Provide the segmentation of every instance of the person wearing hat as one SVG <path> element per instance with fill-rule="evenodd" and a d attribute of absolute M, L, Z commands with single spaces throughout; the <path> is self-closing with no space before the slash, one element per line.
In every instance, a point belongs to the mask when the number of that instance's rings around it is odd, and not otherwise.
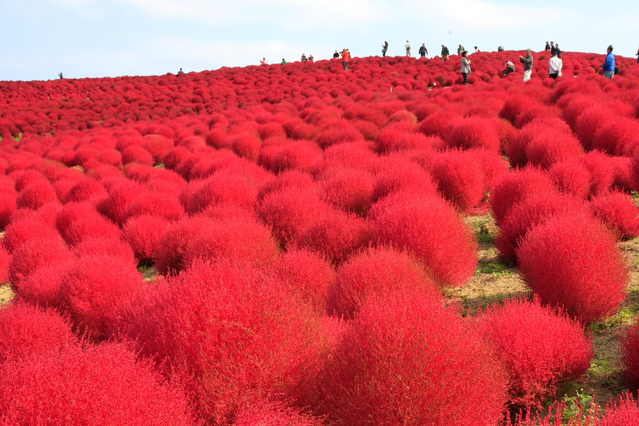
<path fill-rule="evenodd" d="M 603 72 L 604 77 L 611 79 L 614 78 L 615 70 L 615 58 L 613 54 L 613 47 L 611 44 L 607 49 L 607 54 L 604 63 L 601 67 L 603 69 L 604 73 Z"/>

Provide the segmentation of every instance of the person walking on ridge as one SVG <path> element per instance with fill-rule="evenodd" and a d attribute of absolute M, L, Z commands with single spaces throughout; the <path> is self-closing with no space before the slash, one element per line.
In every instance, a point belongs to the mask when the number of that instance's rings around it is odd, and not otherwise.
<path fill-rule="evenodd" d="M 419 53 L 421 58 L 425 58 L 428 53 L 428 51 L 426 47 L 424 42 L 419 49 Z"/>
<path fill-rule="evenodd" d="M 442 44 L 441 47 L 442 47 L 441 54 L 442 61 L 444 62 L 448 60 L 450 55 L 449 50 L 446 46 Z"/>
<path fill-rule="evenodd" d="M 604 77 L 611 79 L 614 78 L 615 68 L 615 57 L 612 52 L 613 52 L 613 47 L 611 44 L 607 49 L 607 53 L 604 64 L 600 67 L 603 69 L 604 73 L 603 72 Z"/>
<path fill-rule="evenodd" d="M 463 79 L 463 84 L 468 85 L 468 74 L 471 73 L 471 66 L 470 68 L 471 61 L 468 57 L 468 52 L 464 50 L 461 54 L 462 55 L 461 62 L 461 72 Z"/>
<path fill-rule="evenodd" d="M 348 71 L 348 63 L 350 60 L 350 53 L 348 49 L 344 48 L 342 52 L 341 51 L 343 66 L 344 71 Z"/>
<path fill-rule="evenodd" d="M 388 43 L 386 40 L 382 46 L 382 56 L 385 57 L 388 50 Z"/>

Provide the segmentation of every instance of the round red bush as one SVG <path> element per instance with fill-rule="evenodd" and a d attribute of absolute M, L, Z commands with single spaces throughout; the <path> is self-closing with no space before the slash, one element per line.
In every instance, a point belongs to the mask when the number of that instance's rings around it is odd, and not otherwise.
<path fill-rule="evenodd" d="M 424 266 L 413 257 L 405 253 L 385 247 L 369 249 L 352 257 L 338 268 L 336 277 L 328 292 L 327 303 L 327 310 L 329 314 L 347 319 L 355 318 L 357 313 L 369 297 L 383 297 L 394 292 L 412 292 L 422 294 L 428 297 L 440 298 L 439 288 L 425 270 Z"/>
<path fill-rule="evenodd" d="M 506 366 L 510 376 L 509 384 L 510 404 L 527 407 L 540 406 L 546 397 L 554 396 L 561 385 L 566 382 L 577 379 L 589 369 L 593 355 L 591 342 L 585 337 L 583 326 L 561 313 L 557 313 L 548 307 L 542 307 L 538 299 L 534 301 L 510 300 L 499 306 L 494 305 L 479 318 L 479 327 L 485 332 L 488 339 L 495 347 L 499 358 Z"/>
<path fill-rule="evenodd" d="M 418 294 L 396 293 L 379 298 L 370 298 L 338 342 L 334 355 L 325 366 L 322 385 L 322 410 L 334 424 L 365 425 L 427 424 L 432 426 L 495 425 L 501 418 L 506 400 L 507 375 L 492 351 L 479 334 L 468 328 L 455 313 L 442 307 L 440 301 Z"/>
<path fill-rule="evenodd" d="M 413 254 L 426 266 L 439 285 L 450 286 L 459 286 L 474 274 L 477 262 L 476 243 L 473 235 L 449 203 L 437 196 L 411 196 L 397 201 L 388 206 L 374 217 L 372 224 L 373 237 L 378 244 L 389 245 Z"/>
<path fill-rule="evenodd" d="M 44 354 L 54 357 L 66 348 L 72 347 L 77 344 L 77 340 L 71 329 L 71 324 L 56 311 L 52 309 L 45 309 L 25 303 L 13 302 L 8 305 L 0 308 L 0 327 L 3 331 L 0 335 L 0 366 L 9 359 L 21 360 L 39 354 Z"/>
<path fill-rule="evenodd" d="M 500 137 L 493 120 L 477 117 L 471 117 L 459 120 L 455 123 L 445 139 L 449 147 L 465 149 L 478 148 L 486 149 L 492 151 L 499 152 L 500 148 Z"/>
<path fill-rule="evenodd" d="M 285 287 L 255 268 L 224 263 L 197 263 L 179 276 L 171 279 L 166 285 L 159 286 L 154 294 L 131 305 L 130 312 L 125 318 L 130 325 L 128 333 L 138 344 L 142 354 L 157 359 L 159 368 L 167 376 L 177 378 L 194 397 L 203 418 L 218 424 L 231 424 L 239 412 L 253 404 L 255 400 L 263 398 L 281 401 L 297 401 L 305 397 L 305 387 L 313 382 L 318 366 L 318 350 L 322 344 L 320 320 L 310 308 L 288 293 Z"/>
<path fill-rule="evenodd" d="M 254 263 L 260 265 L 268 265 L 275 261 L 279 253 L 279 248 L 268 227 L 252 221 L 231 220 L 210 220 L 200 228 L 197 235 L 188 246 L 184 260 L 184 264 L 188 267 L 197 259 L 208 261 L 213 261 L 221 259 L 228 260 L 239 263 L 244 262 Z"/>
<path fill-rule="evenodd" d="M 159 241 L 165 230 L 169 224 L 167 220 L 161 217 L 149 215 L 143 215 L 128 219 L 122 230 L 122 235 L 124 239 L 131 247 L 135 256 L 139 262 L 144 262 L 148 263 L 152 261 L 158 248 Z"/>
<path fill-rule="evenodd" d="M 628 240 L 639 236 L 639 209 L 631 197 L 627 194 L 620 192 L 612 192 L 593 197 L 590 202 L 594 215 L 605 223 L 612 232 L 616 235 L 619 240 Z"/>
<path fill-rule="evenodd" d="M 116 327 L 119 310 L 123 309 L 146 285 L 135 265 L 118 257 L 106 255 L 86 255 L 77 259 L 64 276 L 60 290 L 61 309 L 69 313 L 70 317 L 78 331 L 94 340 L 101 340 L 109 337 Z"/>
<path fill-rule="evenodd" d="M 58 237 L 53 239 L 37 239 L 26 242 L 13 252 L 9 266 L 9 277 L 14 291 L 18 292 L 21 284 L 31 273 L 41 267 L 53 264 L 64 264 L 74 259 L 73 255 Z"/>
<path fill-rule="evenodd" d="M 529 231 L 553 217 L 563 215 L 589 215 L 587 204 L 581 199 L 572 196 L 559 193 L 545 193 L 532 195 L 513 207 L 500 224 L 498 236 L 495 240 L 495 245 L 499 252 L 500 257 L 513 263 L 517 263 L 516 249 Z"/>
<path fill-rule="evenodd" d="M 532 195 L 541 194 L 549 194 L 556 191 L 552 181 L 548 175 L 542 171 L 538 169 L 530 167 L 512 170 L 501 178 L 495 185 L 490 197 L 490 204 L 496 223 L 499 226 L 511 209 L 516 205 Z"/>
<path fill-rule="evenodd" d="M 542 303 L 563 308 L 569 314 L 587 324 L 596 321 L 601 320 L 613 314 L 625 297 L 625 291 L 628 281 L 628 267 L 616 244 L 614 236 L 597 220 L 591 217 L 580 215 L 574 216 L 565 215 L 552 218 L 528 232 L 516 251 L 523 279 L 540 298 Z"/>
<path fill-rule="evenodd" d="M 35 182 L 27 186 L 17 194 L 16 201 L 17 208 L 26 208 L 36 210 L 44 205 L 44 204 L 58 201 L 56 193 L 54 189 L 49 182 L 45 181 L 40 182 Z"/>
<path fill-rule="evenodd" d="M 192 425 L 196 423 L 188 402 L 183 393 L 161 379 L 147 362 L 138 361 L 135 354 L 119 344 L 105 344 L 84 349 L 74 348 L 63 350 L 59 356 L 34 356 L 24 360 L 7 362 L 0 369 L 0 402 L 3 414 L 1 418 L 9 424 L 74 424 L 114 426 L 118 425 L 173 426 Z"/>
<path fill-rule="evenodd" d="M 32 216 L 21 219 L 15 220 L 7 227 L 4 235 L 3 242 L 4 247 L 11 253 L 19 249 L 24 244 L 29 241 L 40 240 L 61 240 L 60 234 L 56 231 L 54 227 L 50 226 L 40 219 Z"/>
<path fill-rule="evenodd" d="M 282 254 L 274 265 L 274 273 L 278 280 L 288 287 L 291 292 L 298 295 L 303 301 L 312 306 L 314 310 L 320 314 L 326 313 L 326 299 L 329 287 L 333 281 L 335 275 L 335 271 L 331 265 L 326 259 L 315 252 L 305 249 L 294 249 Z"/>
<path fill-rule="evenodd" d="M 477 206 L 484 198 L 486 186 L 485 177 L 482 165 L 478 160 L 474 151 L 466 151 L 452 150 L 435 155 L 430 172 L 441 194 L 462 212 L 467 212 L 473 207 Z"/>

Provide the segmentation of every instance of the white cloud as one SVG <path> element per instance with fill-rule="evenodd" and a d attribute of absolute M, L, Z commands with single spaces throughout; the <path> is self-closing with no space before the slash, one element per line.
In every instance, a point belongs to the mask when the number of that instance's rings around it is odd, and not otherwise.
<path fill-rule="evenodd" d="M 296 30 L 328 25 L 334 26 L 349 23 L 368 23 L 384 20 L 387 15 L 383 1 L 375 0 L 350 0 L 346 2 L 339 0 L 207 0 L 112 0 L 128 7 L 134 7 L 149 15 L 165 18 L 180 18 L 214 24 L 231 24 L 235 25 L 258 24 L 274 24 Z"/>

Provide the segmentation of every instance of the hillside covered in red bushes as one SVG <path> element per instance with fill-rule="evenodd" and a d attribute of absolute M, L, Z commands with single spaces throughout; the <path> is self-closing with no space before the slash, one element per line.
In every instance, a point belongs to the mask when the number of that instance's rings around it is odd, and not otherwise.
<path fill-rule="evenodd" d="M 0 312 L 0 424 L 169 425 L 398 425 L 413 424 L 475 426 L 561 424 L 563 404 L 544 412 L 562 386 L 583 376 L 593 359 L 593 342 L 585 327 L 613 317 L 627 296 L 631 270 L 618 243 L 639 237 L 639 211 L 632 194 L 639 190 L 639 63 L 617 56 L 618 75 L 609 80 L 602 76 L 603 55 L 564 52 L 562 77 L 548 78 L 548 52 L 536 52 L 531 82 L 523 83 L 517 52 L 473 53 L 469 85 L 463 86 L 458 55 L 449 60 L 394 57 L 353 58 L 346 73 L 338 60 L 236 68 L 178 75 L 0 83 L 0 274 L 15 296 Z M 495 242 L 502 263 L 516 266 L 532 297 L 503 301 L 469 314 L 442 296 L 448 290 L 465 286 L 478 267 L 478 238 L 464 218 L 490 213 L 498 229 Z M 593 425 L 632 425 L 639 419 L 639 404 L 627 394 L 609 403 L 605 413 L 587 412 Z M 638 389 L 639 332 L 635 325 L 621 336 L 625 380 L 630 391 Z M 517 62 L 517 71 L 503 77 L 504 61 Z"/>

